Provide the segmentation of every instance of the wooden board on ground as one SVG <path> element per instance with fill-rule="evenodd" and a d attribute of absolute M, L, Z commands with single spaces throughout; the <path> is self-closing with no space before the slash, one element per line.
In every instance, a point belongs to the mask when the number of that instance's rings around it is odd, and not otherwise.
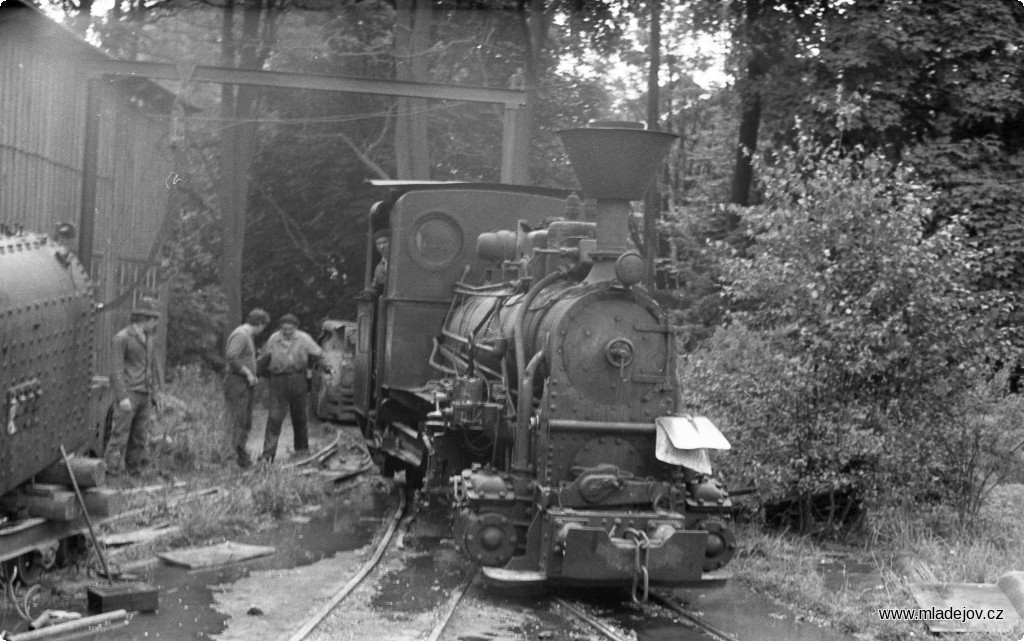
<path fill-rule="evenodd" d="M 919 607 L 934 614 L 936 618 L 922 619 L 932 633 L 970 632 L 988 632 L 1009 633 L 1022 621 L 1018 607 L 1023 605 L 1021 597 L 1024 592 L 1024 572 L 1011 572 L 1003 576 L 997 584 L 957 583 L 910 583 L 910 590 Z M 988 618 L 997 614 L 1000 618 Z"/>
<path fill-rule="evenodd" d="M 231 542 L 224 542 L 216 545 L 194 548 L 175 550 L 157 555 L 166 563 L 190 569 L 215 567 L 252 559 L 270 555 L 276 552 L 275 547 L 249 545 Z"/>

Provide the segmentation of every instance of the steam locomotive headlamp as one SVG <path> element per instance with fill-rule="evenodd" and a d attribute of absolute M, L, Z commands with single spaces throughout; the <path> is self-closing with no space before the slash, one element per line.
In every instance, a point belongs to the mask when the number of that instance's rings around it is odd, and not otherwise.
<path fill-rule="evenodd" d="M 617 279 L 620 283 L 626 287 L 630 287 L 642 281 L 646 270 L 646 265 L 642 256 L 638 252 L 630 251 L 623 254 L 616 259 L 614 267 L 614 272 Z"/>

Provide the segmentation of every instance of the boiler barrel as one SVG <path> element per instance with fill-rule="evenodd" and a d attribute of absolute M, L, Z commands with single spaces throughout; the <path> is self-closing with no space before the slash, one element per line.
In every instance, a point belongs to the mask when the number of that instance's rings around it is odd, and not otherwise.
<path fill-rule="evenodd" d="M 65 248 L 44 236 L 30 235 L 0 236 L 0 389 L 2 408 L 0 427 L 0 494 L 19 484 L 60 459 L 61 444 L 72 452 L 96 437 L 88 429 L 94 354 L 94 302 L 90 282 L 81 265 Z"/>

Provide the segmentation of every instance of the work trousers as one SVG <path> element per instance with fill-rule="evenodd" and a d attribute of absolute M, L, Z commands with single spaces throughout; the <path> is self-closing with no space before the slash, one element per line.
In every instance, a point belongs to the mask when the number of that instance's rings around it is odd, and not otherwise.
<path fill-rule="evenodd" d="M 285 374 L 271 374 L 269 378 L 269 409 L 262 458 L 273 461 L 276 452 L 282 424 L 286 414 L 290 413 L 294 437 L 294 450 L 299 451 L 308 450 L 307 412 L 308 394 L 307 382 L 304 370 Z"/>
<path fill-rule="evenodd" d="M 121 409 L 118 402 L 115 402 L 110 437 L 105 449 L 104 458 L 107 471 L 113 474 L 118 474 L 126 470 L 132 473 L 138 472 L 148 462 L 146 454 L 152 423 L 152 399 L 148 393 L 129 391 L 129 397 L 132 407 L 127 412 Z"/>
<path fill-rule="evenodd" d="M 249 463 L 249 457 L 246 451 L 246 445 L 252 426 L 252 417 L 255 395 L 255 388 L 248 385 L 246 377 L 229 372 L 226 376 L 224 382 L 224 390 L 228 420 L 228 427 L 231 447 L 240 464 L 245 465 Z"/>

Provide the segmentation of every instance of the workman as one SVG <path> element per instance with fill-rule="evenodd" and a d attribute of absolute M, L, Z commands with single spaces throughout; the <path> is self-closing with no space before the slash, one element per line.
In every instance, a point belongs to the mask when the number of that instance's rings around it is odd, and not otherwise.
<path fill-rule="evenodd" d="M 321 366 L 330 373 L 331 368 L 323 363 L 323 353 L 321 348 L 311 336 L 298 328 L 298 318 L 289 312 L 280 318 L 280 328 L 270 336 L 259 359 L 260 370 L 269 375 L 269 409 L 261 461 L 272 462 L 275 457 L 282 424 L 286 414 L 290 413 L 296 458 L 306 455 L 309 451 L 307 417 L 308 395 L 308 382 L 311 367 Z"/>
<path fill-rule="evenodd" d="M 228 422 L 228 433 L 237 464 L 243 469 L 251 466 L 252 461 L 246 449 L 246 445 L 252 424 L 252 416 L 256 387 L 258 380 L 255 339 L 270 322 L 270 315 L 263 309 L 255 308 L 249 313 L 245 322 L 232 331 L 227 340 L 226 347 L 227 372 L 224 381 L 224 392 L 227 409 Z"/>
<path fill-rule="evenodd" d="M 375 300 L 383 293 L 387 280 L 390 233 L 390 229 L 382 229 L 374 234 L 374 245 L 381 258 L 375 269 L 373 278 L 369 286 L 360 292 L 356 300 L 371 302 Z"/>
<path fill-rule="evenodd" d="M 105 448 L 104 457 L 107 475 L 116 476 L 126 473 L 133 476 L 139 474 L 149 462 L 146 452 L 153 418 L 153 406 L 159 403 L 161 380 L 158 362 L 154 354 L 154 339 L 161 316 L 158 303 L 153 298 L 139 298 L 130 315 L 129 324 L 112 338 L 112 359 L 111 386 L 115 401 L 110 436 Z"/>

